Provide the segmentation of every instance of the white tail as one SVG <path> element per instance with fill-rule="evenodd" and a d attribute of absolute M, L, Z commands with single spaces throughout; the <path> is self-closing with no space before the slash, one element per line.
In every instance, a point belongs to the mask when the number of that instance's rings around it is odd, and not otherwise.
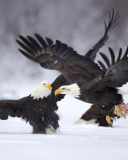
<path fill-rule="evenodd" d="M 124 95 L 128 94 L 128 83 L 124 85 L 123 86 L 118 88 L 118 93 Z"/>
<path fill-rule="evenodd" d="M 74 124 L 80 124 L 86 121 L 82 119 L 77 120 Z"/>
<path fill-rule="evenodd" d="M 94 124 L 96 121 L 96 119 L 92 119 L 87 121 L 82 119 L 77 120 L 74 124 L 80 124 L 86 122 L 86 124 Z"/>

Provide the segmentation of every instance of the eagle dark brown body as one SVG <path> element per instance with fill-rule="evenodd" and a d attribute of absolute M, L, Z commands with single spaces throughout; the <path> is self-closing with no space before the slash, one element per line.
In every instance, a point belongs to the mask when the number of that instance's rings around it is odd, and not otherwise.
<path fill-rule="evenodd" d="M 122 95 L 117 92 L 118 90 L 115 88 L 106 87 L 101 90 L 97 90 L 94 88 L 95 89 L 91 88 L 86 90 L 82 89 L 84 90 L 81 89 L 81 94 L 79 98 L 80 100 L 85 101 L 89 103 L 91 103 L 97 105 L 103 105 L 107 107 L 112 107 L 112 105 L 114 106 L 122 103 L 123 101 Z"/>

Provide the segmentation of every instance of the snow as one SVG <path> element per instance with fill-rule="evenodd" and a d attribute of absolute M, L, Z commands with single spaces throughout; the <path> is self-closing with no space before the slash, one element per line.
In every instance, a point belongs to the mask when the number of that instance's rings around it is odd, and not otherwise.
<path fill-rule="evenodd" d="M 109 160 L 107 159 L 114 160 L 127 160 L 128 158 L 127 152 L 128 148 L 128 119 L 119 119 L 114 122 L 113 128 L 109 127 L 100 127 L 95 124 L 91 124 L 85 125 L 84 123 L 79 125 L 74 125 L 74 122 L 79 119 L 82 114 L 89 108 L 90 104 L 78 101 L 70 96 L 66 96 L 64 100 L 58 103 L 59 108 L 58 112 L 61 117 L 60 122 L 59 120 L 60 128 L 56 133 L 50 133 L 46 135 L 40 134 L 31 134 L 32 130 L 31 126 L 27 123 L 17 118 L 10 118 L 6 121 L 0 121 L 0 160 L 29 160 L 27 159 L 36 160 L 34 159 L 41 160 L 59 160 L 57 159 L 64 160 L 79 160 L 77 159 L 84 160 L 86 159 L 91 160 Z M 128 97 L 124 97 L 126 101 Z"/>

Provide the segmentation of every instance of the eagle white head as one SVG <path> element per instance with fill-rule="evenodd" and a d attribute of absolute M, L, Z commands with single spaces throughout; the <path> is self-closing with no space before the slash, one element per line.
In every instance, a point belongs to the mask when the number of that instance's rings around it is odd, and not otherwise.
<path fill-rule="evenodd" d="M 51 90 L 52 88 L 49 82 L 45 80 L 39 84 L 31 93 L 30 96 L 34 98 L 32 99 L 37 99 L 38 101 L 39 98 L 44 99 L 42 98 L 47 97 L 51 94 Z"/>
<path fill-rule="evenodd" d="M 74 97 L 79 98 L 80 94 L 80 88 L 77 83 L 74 83 L 74 84 L 62 86 L 58 89 L 55 91 L 55 95 L 60 94 L 65 94 L 70 95 Z"/>

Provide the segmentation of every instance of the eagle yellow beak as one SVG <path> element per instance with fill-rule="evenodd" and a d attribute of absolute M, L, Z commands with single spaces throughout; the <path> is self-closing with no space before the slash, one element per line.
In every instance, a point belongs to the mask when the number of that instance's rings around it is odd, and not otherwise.
<path fill-rule="evenodd" d="M 64 92 L 59 89 L 58 88 L 55 92 L 55 96 L 56 95 L 61 93 Z"/>
<path fill-rule="evenodd" d="M 48 83 L 46 86 L 46 88 L 51 89 L 51 85 Z"/>

